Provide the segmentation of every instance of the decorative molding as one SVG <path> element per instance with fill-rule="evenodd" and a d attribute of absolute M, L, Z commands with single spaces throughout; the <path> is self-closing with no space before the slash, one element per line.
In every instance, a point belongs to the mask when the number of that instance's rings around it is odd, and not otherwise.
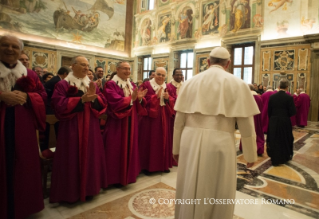
<path fill-rule="evenodd" d="M 283 38 L 270 40 L 262 41 L 261 42 L 261 46 L 265 46 L 269 45 L 273 46 L 274 45 L 286 44 L 299 43 L 306 43 L 306 42 L 303 36 L 299 36 L 297 37 Z"/>
<path fill-rule="evenodd" d="M 306 42 L 314 43 L 315 42 L 319 42 L 319 34 L 308 34 L 310 35 L 305 35 L 303 36 Z"/>

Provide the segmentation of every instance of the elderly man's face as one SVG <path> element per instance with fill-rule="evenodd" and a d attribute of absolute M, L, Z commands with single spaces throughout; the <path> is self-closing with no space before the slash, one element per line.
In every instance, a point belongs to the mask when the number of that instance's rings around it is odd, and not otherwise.
<path fill-rule="evenodd" d="M 130 76 L 131 72 L 131 68 L 129 64 L 130 63 L 123 62 L 125 63 L 121 63 L 120 67 L 117 68 L 117 76 L 121 78 L 123 80 L 127 80 Z"/>
<path fill-rule="evenodd" d="M 39 67 L 35 67 L 35 72 L 40 76 L 44 75 L 43 74 L 43 69 Z"/>
<path fill-rule="evenodd" d="M 29 59 L 27 55 L 25 54 L 21 54 L 19 59 L 23 65 L 27 68 L 29 68 Z"/>
<path fill-rule="evenodd" d="M 1 38 L 0 45 L 0 60 L 6 63 L 11 64 L 16 64 L 18 59 L 19 59 L 21 51 L 20 45 L 18 39 L 11 37 L 10 37 L 5 36 Z"/>
<path fill-rule="evenodd" d="M 84 57 L 77 57 L 76 59 L 76 63 L 72 64 L 72 67 L 73 73 L 75 77 L 82 78 L 86 77 L 89 70 L 89 65 L 88 60 Z"/>
<path fill-rule="evenodd" d="M 183 74 L 182 70 L 176 70 L 174 75 L 173 76 L 174 80 L 179 83 L 181 82 L 183 78 Z"/>
<path fill-rule="evenodd" d="M 163 69 L 157 69 L 155 73 L 155 77 L 154 77 L 156 82 L 158 85 L 162 85 L 164 83 L 166 76 L 166 71 Z"/>
<path fill-rule="evenodd" d="M 97 68 L 96 72 L 95 73 L 98 78 L 102 78 L 104 73 L 104 72 L 103 68 Z"/>

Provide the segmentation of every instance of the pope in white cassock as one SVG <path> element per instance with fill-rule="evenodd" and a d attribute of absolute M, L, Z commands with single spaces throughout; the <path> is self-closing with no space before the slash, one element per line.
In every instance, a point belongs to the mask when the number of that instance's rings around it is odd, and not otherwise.
<path fill-rule="evenodd" d="M 247 85 L 244 81 L 225 71 L 228 67 L 230 62 L 230 54 L 224 47 L 217 47 L 212 50 L 208 61 L 210 68 L 205 71 L 185 82 L 181 89 L 174 109 L 177 111 L 174 128 L 173 151 L 174 158 L 178 163 L 176 195 L 176 199 L 200 199 L 200 204 L 180 204 L 176 203 L 175 214 L 175 218 L 182 219 L 188 219 L 192 218 L 201 219 L 233 219 L 234 204 L 209 204 L 207 198 L 215 199 L 235 199 L 236 189 L 236 169 L 235 126 L 236 120 L 242 137 L 243 151 L 244 157 L 247 162 L 247 168 L 252 167 L 257 158 L 256 136 L 255 132 L 253 116 L 260 113 L 255 101 Z M 205 197 L 206 199 L 206 205 L 204 202 Z"/>

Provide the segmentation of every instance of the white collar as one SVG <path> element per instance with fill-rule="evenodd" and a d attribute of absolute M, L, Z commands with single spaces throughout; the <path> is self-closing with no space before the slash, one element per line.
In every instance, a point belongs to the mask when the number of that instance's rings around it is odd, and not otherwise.
<path fill-rule="evenodd" d="M 17 64 L 14 68 L 10 69 L 5 66 L 1 61 L 0 64 L 0 78 L 4 78 L 8 76 L 11 72 L 16 78 L 20 78 L 22 75 L 27 76 L 27 70 L 25 66 L 24 66 L 18 59 Z"/>
<path fill-rule="evenodd" d="M 155 78 L 151 79 L 150 82 L 151 86 L 156 93 L 158 93 L 159 90 L 162 86 L 164 90 L 165 88 L 166 90 L 166 84 L 164 81 L 162 85 L 158 85 L 155 80 Z"/>
<path fill-rule="evenodd" d="M 153 89 L 157 95 L 157 93 L 158 93 L 161 87 L 163 88 L 162 91 L 160 98 L 160 106 L 165 106 L 164 97 L 164 90 L 166 89 L 166 85 L 165 81 L 162 85 L 158 85 L 155 80 L 155 79 L 154 77 L 151 81 L 150 79 L 150 84 Z"/>
<path fill-rule="evenodd" d="M 66 80 L 71 86 L 75 86 L 80 90 L 82 90 L 85 94 L 87 91 L 87 87 L 89 86 L 90 80 L 87 75 L 83 78 L 78 78 L 74 76 L 73 72 L 70 72 L 66 78 L 63 80 Z"/>
<path fill-rule="evenodd" d="M 216 67 L 221 69 L 225 71 L 225 70 L 222 66 L 218 65 L 212 65 L 209 67 Z"/>
<path fill-rule="evenodd" d="M 121 79 L 118 75 L 114 75 L 112 79 L 122 90 L 123 88 L 124 96 L 126 97 L 130 96 L 133 92 L 133 87 L 131 83 L 130 84 L 130 80 L 129 78 L 126 80 Z"/>
<path fill-rule="evenodd" d="M 251 94 L 254 95 L 259 95 L 255 92 L 257 91 L 252 91 L 251 89 Z"/>
<path fill-rule="evenodd" d="M 180 87 L 183 83 L 183 81 L 179 82 L 179 83 L 174 80 L 174 77 L 171 81 L 172 84 L 176 87 Z"/>

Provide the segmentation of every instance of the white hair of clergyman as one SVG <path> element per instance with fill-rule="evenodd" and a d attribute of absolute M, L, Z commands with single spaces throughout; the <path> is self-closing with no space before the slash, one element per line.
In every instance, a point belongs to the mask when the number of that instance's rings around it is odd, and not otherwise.
<path fill-rule="evenodd" d="M 248 86 L 250 89 L 250 90 L 254 91 L 255 89 L 254 90 L 254 85 L 252 84 L 248 84 Z"/>
<path fill-rule="evenodd" d="M 305 90 L 303 88 L 299 88 L 299 91 L 302 92 Z"/>
<path fill-rule="evenodd" d="M 130 64 L 126 61 L 119 61 L 118 63 L 117 61 L 116 68 L 120 68 L 123 63 L 127 63 Z"/>
<path fill-rule="evenodd" d="M 267 90 L 272 89 L 272 86 L 267 86 Z"/>
<path fill-rule="evenodd" d="M 4 37 L 18 39 L 16 40 L 20 43 L 19 44 L 20 51 L 22 51 L 24 47 L 24 44 L 22 40 L 21 40 L 17 37 L 13 35 L 6 34 L 6 35 L 1 36 L 0 39 L 0 45 L 1 43 L 1 42 Z"/>
<path fill-rule="evenodd" d="M 77 58 L 82 57 L 86 59 L 88 59 L 86 57 L 82 55 L 78 55 L 78 56 L 73 57 L 71 61 L 71 65 L 72 65 L 77 63 Z"/>

